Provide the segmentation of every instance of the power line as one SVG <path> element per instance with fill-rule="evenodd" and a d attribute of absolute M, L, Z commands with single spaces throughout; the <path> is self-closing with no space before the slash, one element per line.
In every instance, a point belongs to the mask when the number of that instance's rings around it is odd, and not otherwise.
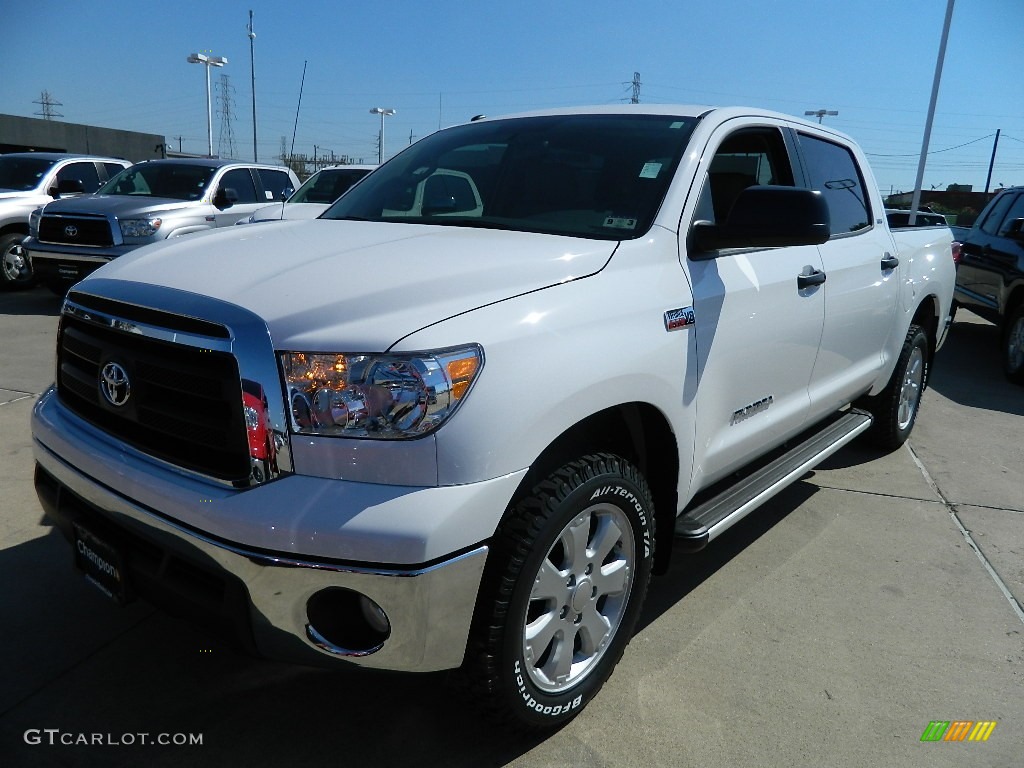
<path fill-rule="evenodd" d="M 985 140 L 994 136 L 996 134 L 990 134 L 959 145 L 938 150 L 931 150 L 926 154 L 930 155 L 957 149 Z M 877 157 L 916 157 L 920 153 L 892 154 L 881 154 L 865 152 L 865 155 Z"/>

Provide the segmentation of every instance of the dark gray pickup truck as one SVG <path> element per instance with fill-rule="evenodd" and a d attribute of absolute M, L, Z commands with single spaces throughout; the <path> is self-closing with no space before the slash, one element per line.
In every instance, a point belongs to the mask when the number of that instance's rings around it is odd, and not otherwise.
<path fill-rule="evenodd" d="M 1004 370 L 1009 380 L 1024 385 L 1024 187 L 1006 188 L 990 201 L 962 242 L 961 257 L 957 272 L 955 295 L 956 302 L 998 325 L 1002 330 L 1001 342 Z"/>

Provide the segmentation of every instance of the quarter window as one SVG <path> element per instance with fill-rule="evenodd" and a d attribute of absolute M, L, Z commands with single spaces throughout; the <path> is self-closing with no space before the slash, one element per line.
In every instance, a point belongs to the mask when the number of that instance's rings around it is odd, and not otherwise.
<path fill-rule="evenodd" d="M 871 212 L 863 180 L 858 166 L 849 149 L 837 144 L 804 134 L 799 134 L 800 146 L 806 162 L 812 189 L 822 193 L 829 208 L 831 227 L 833 237 L 870 228 Z"/>

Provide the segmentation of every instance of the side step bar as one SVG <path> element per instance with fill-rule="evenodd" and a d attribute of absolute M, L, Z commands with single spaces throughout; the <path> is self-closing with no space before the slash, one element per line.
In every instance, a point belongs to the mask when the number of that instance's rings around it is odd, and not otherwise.
<path fill-rule="evenodd" d="M 856 409 L 851 409 L 827 424 L 820 430 L 738 483 L 729 487 L 714 497 L 678 517 L 675 528 L 676 543 L 682 550 L 691 552 L 701 550 L 712 540 L 741 520 L 757 507 L 803 476 L 807 471 L 837 451 L 871 426 L 872 417 L 869 413 Z"/>

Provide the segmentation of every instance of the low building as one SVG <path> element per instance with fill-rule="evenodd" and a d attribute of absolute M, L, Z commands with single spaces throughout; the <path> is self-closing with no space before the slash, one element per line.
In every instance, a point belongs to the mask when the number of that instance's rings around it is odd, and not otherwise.
<path fill-rule="evenodd" d="M 13 152 L 38 151 L 81 153 L 123 158 L 133 162 L 164 157 L 166 153 L 165 136 L 138 132 L 85 125 L 60 121 L 0 114 L 0 154 Z"/>

